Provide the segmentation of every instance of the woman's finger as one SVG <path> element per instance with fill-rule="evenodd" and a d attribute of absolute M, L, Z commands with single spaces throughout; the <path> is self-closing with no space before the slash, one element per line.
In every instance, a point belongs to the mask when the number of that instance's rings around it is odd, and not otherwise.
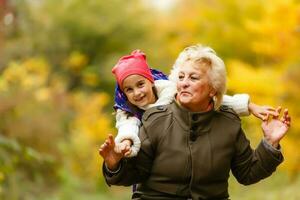
<path fill-rule="evenodd" d="M 115 146 L 115 144 L 114 139 L 112 134 L 108 134 L 110 135 L 108 137 L 110 138 L 108 138 L 111 145 Z"/>
<path fill-rule="evenodd" d="M 273 116 L 273 119 L 278 119 L 279 116 L 282 108 L 280 107 L 282 106 L 278 106 L 276 109 L 276 113 L 277 111 L 278 115 Z"/>

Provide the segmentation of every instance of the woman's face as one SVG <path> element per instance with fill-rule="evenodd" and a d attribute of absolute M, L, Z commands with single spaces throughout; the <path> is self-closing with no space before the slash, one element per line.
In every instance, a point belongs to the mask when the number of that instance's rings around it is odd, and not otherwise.
<path fill-rule="evenodd" d="M 152 88 L 153 84 L 146 78 L 142 76 L 138 75 L 131 75 L 127 77 L 123 81 L 122 85 L 122 89 L 125 94 L 126 95 L 129 102 L 134 105 L 140 107 L 146 106 L 146 105 L 155 103 L 156 100 L 155 95 Z"/>
<path fill-rule="evenodd" d="M 207 74 L 208 67 L 198 67 L 194 64 L 187 62 L 185 65 L 180 67 L 179 72 L 179 79 L 177 83 L 177 101 L 184 107 L 191 111 L 195 112 L 206 111 L 209 107 L 212 98 L 215 94 L 215 91 L 209 82 L 209 78 Z"/>

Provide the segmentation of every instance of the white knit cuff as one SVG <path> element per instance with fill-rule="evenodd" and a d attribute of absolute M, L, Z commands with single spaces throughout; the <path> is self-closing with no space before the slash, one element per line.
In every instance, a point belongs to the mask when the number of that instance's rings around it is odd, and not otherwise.
<path fill-rule="evenodd" d="M 240 116 L 246 116 L 250 115 L 248 107 L 250 98 L 248 94 L 237 94 L 233 96 L 224 95 L 223 98 L 222 105 L 225 105 L 230 107 Z"/>
<path fill-rule="evenodd" d="M 138 125 L 134 125 L 129 123 L 124 123 L 121 125 L 119 125 L 118 135 L 116 136 L 115 141 L 117 143 L 121 143 L 123 140 L 128 139 L 132 141 L 131 152 L 127 157 L 135 157 L 140 149 L 141 143 L 139 137 L 138 138 L 139 127 Z"/>

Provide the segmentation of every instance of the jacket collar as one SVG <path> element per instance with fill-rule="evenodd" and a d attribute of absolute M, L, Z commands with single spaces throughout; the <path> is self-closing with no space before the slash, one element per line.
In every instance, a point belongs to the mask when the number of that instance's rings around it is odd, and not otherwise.
<path fill-rule="evenodd" d="M 174 113 L 174 117 L 175 117 L 180 125 L 186 130 L 192 130 L 198 132 L 198 133 L 203 132 L 203 133 L 209 131 L 211 127 L 211 124 L 212 118 L 215 112 L 214 109 L 204 112 L 192 112 L 181 106 L 175 100 L 171 106 Z"/>

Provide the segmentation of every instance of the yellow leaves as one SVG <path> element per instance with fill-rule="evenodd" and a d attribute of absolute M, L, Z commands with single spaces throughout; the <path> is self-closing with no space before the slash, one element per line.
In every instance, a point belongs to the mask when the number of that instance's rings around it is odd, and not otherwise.
<path fill-rule="evenodd" d="M 100 176 L 101 176 L 101 170 L 100 172 L 102 161 L 102 160 L 99 154 L 98 155 L 98 150 L 101 144 L 99 141 L 99 143 L 95 143 L 91 138 L 87 137 L 87 135 L 81 135 L 79 134 L 71 138 L 71 142 L 72 144 L 71 148 L 68 149 L 69 153 L 68 161 L 69 161 L 71 173 L 83 180 L 88 180 L 92 182 Z"/>
<path fill-rule="evenodd" d="M 82 80 L 85 85 L 90 86 L 97 86 L 95 85 L 99 84 L 99 77 L 97 76 L 98 75 L 92 72 L 85 72 L 87 73 L 83 73 Z"/>
<path fill-rule="evenodd" d="M 23 86 L 27 88 L 34 88 L 39 87 L 45 84 L 49 75 L 49 67 L 45 60 L 38 58 L 31 58 L 33 59 L 28 59 L 23 62 L 22 64 L 24 68 L 26 74 L 23 80 Z"/>
<path fill-rule="evenodd" d="M 75 174 L 81 176 L 86 179 L 90 179 L 99 173 L 100 161 L 100 157 L 98 154 L 98 149 L 104 140 L 108 135 L 108 133 L 112 133 L 110 117 L 103 112 L 103 107 L 107 104 L 109 100 L 109 96 L 104 93 L 97 93 L 87 94 L 83 92 L 77 92 L 72 95 L 71 102 L 75 113 L 74 118 L 70 124 L 70 128 L 71 134 L 70 136 L 72 145 L 71 154 L 71 167 Z"/>
<path fill-rule="evenodd" d="M 282 140 L 281 144 L 285 158 L 285 162 L 283 164 L 282 168 L 287 169 L 290 173 L 294 173 L 298 171 L 300 171 L 300 164 L 299 166 L 300 160 L 300 154 L 296 152 L 299 152 L 299 148 L 298 150 L 300 144 L 299 141 L 287 137 Z"/>
<path fill-rule="evenodd" d="M 109 116 L 105 115 L 102 111 L 104 105 L 106 105 L 109 99 L 108 95 L 101 93 L 97 93 L 88 95 L 81 93 L 74 94 L 73 102 L 74 108 L 76 111 L 76 115 L 74 120 L 71 125 L 71 129 L 78 134 L 82 134 L 87 136 L 94 141 L 101 141 L 107 137 L 108 133 L 111 133 L 110 123 Z"/>
<path fill-rule="evenodd" d="M 105 93 L 100 92 L 88 93 L 83 91 L 71 93 L 67 88 L 69 81 L 63 73 L 51 73 L 51 69 L 47 62 L 40 58 L 29 58 L 21 62 L 12 62 L 5 68 L 0 76 L 0 111 L 3 117 L 0 124 L 3 130 L 12 137 L 17 138 L 36 149 L 43 152 L 47 152 L 58 157 L 62 157 L 63 152 L 56 145 L 64 145 L 68 148 L 64 151 L 68 153 L 68 158 L 63 162 L 68 164 L 73 171 L 75 176 L 77 176 L 95 181 L 95 176 L 99 173 L 100 161 L 98 153 L 98 149 L 103 140 L 107 137 L 108 133 L 112 133 L 111 122 L 111 116 L 105 113 L 103 110 L 110 100 L 109 96 Z M 67 65 L 71 71 L 75 73 L 80 72 L 80 76 L 85 85 L 93 85 L 98 84 L 98 75 L 91 70 L 80 70 L 87 65 L 87 57 L 82 54 L 74 52 L 68 59 Z M 0 184 L 4 175 L 0 171 Z"/>
<path fill-rule="evenodd" d="M 286 92 L 297 99 L 297 101 L 300 100 L 299 92 L 300 84 L 300 68 L 299 64 L 294 65 L 296 66 L 292 66 L 287 69 L 284 78 Z"/>
<path fill-rule="evenodd" d="M 5 177 L 4 173 L 0 171 L 0 184 L 5 178 Z"/>
<path fill-rule="evenodd" d="M 91 70 L 92 68 L 87 66 L 88 62 L 88 57 L 84 54 L 80 52 L 74 50 L 64 62 L 63 65 L 67 70 L 73 74 L 76 74 L 76 76 L 80 76 L 82 83 L 87 86 L 97 86 L 99 83 L 99 78 L 95 71 Z"/>
<path fill-rule="evenodd" d="M 29 58 L 23 62 L 23 64 L 25 67 L 25 68 L 28 73 L 38 75 L 44 77 L 44 78 L 48 76 L 49 72 L 49 66 L 45 60 L 40 58 Z"/>
<path fill-rule="evenodd" d="M 10 85 L 14 85 L 16 84 L 20 85 L 20 81 L 25 74 L 25 70 L 22 68 L 16 63 L 11 63 L 3 72 L 2 76 L 1 74 L 0 84 L 0 88 L 2 91 L 6 91 L 9 90 Z"/>
<path fill-rule="evenodd" d="M 1 170 L 0 172 L 0 195 L 3 196 L 1 195 L 3 192 L 3 185 L 2 185 L 5 179 L 5 175 Z"/>
<path fill-rule="evenodd" d="M 244 92 L 248 93 L 252 96 L 259 96 L 264 98 L 266 97 L 275 98 L 284 92 L 283 84 L 280 81 L 281 72 L 275 70 L 271 68 L 266 67 L 262 68 L 255 68 L 247 64 L 240 61 L 235 60 L 231 60 L 227 62 L 228 74 L 228 89 L 239 93 Z"/>
<path fill-rule="evenodd" d="M 21 63 L 13 62 L 8 65 L 5 69 L 0 77 L 0 91 L 5 92 L 9 92 L 15 90 L 31 92 L 37 101 L 45 101 L 49 99 L 50 94 L 50 90 L 45 87 L 49 78 L 50 68 L 48 64 L 44 59 L 38 58 L 29 58 Z"/>
<path fill-rule="evenodd" d="M 256 66 L 257 68 L 237 60 L 230 60 L 227 62 L 228 70 L 228 87 L 231 92 L 236 93 L 247 93 L 251 96 L 251 101 L 260 104 L 268 104 L 275 107 L 280 105 L 284 108 L 288 108 L 290 115 L 292 118 L 292 124 L 287 136 L 281 141 L 283 152 L 286 157 L 286 161 L 282 167 L 284 169 L 291 173 L 295 173 L 300 170 L 300 156 L 298 148 L 299 144 L 299 134 L 300 127 L 299 123 L 295 123 L 299 118 L 299 111 L 298 107 L 299 97 L 299 81 L 300 74 L 299 67 L 296 67 L 287 74 L 286 65 L 285 67 L 279 66 Z M 255 133 L 258 139 L 261 138 L 261 132 L 258 125 L 256 128 L 250 127 L 245 127 L 252 132 L 250 133 Z M 246 121 L 252 124 L 259 125 L 246 118 Z"/>
<path fill-rule="evenodd" d="M 295 41 L 299 40 L 299 28 L 300 6 L 290 1 L 283 2 L 281 1 L 275 1 L 275 2 L 263 4 L 265 12 L 263 12 L 262 19 L 258 21 L 250 20 L 245 20 L 245 26 L 247 30 L 257 35 L 256 39 L 251 44 L 253 51 L 263 55 L 269 56 L 275 59 L 280 59 L 288 57 L 290 53 L 294 53 L 299 48 L 299 44 L 295 46 Z"/>
<path fill-rule="evenodd" d="M 36 90 L 35 93 L 35 98 L 39 101 L 44 101 L 48 100 L 51 94 L 51 92 L 49 88 L 40 88 Z"/>
<path fill-rule="evenodd" d="M 28 59 L 21 63 L 12 62 L 6 67 L 1 76 L 0 83 L 0 90 L 5 91 L 7 91 L 12 87 L 22 88 L 26 90 L 30 90 L 36 88 L 37 88 L 45 84 L 49 75 L 49 67 L 47 63 L 42 59 L 38 58 L 30 58 L 32 59 Z"/>
<path fill-rule="evenodd" d="M 66 60 L 64 64 L 66 68 L 72 71 L 73 72 L 77 73 L 79 72 L 87 65 L 88 61 L 88 57 L 85 55 L 77 51 L 75 51 L 70 54 L 70 55 Z"/>

